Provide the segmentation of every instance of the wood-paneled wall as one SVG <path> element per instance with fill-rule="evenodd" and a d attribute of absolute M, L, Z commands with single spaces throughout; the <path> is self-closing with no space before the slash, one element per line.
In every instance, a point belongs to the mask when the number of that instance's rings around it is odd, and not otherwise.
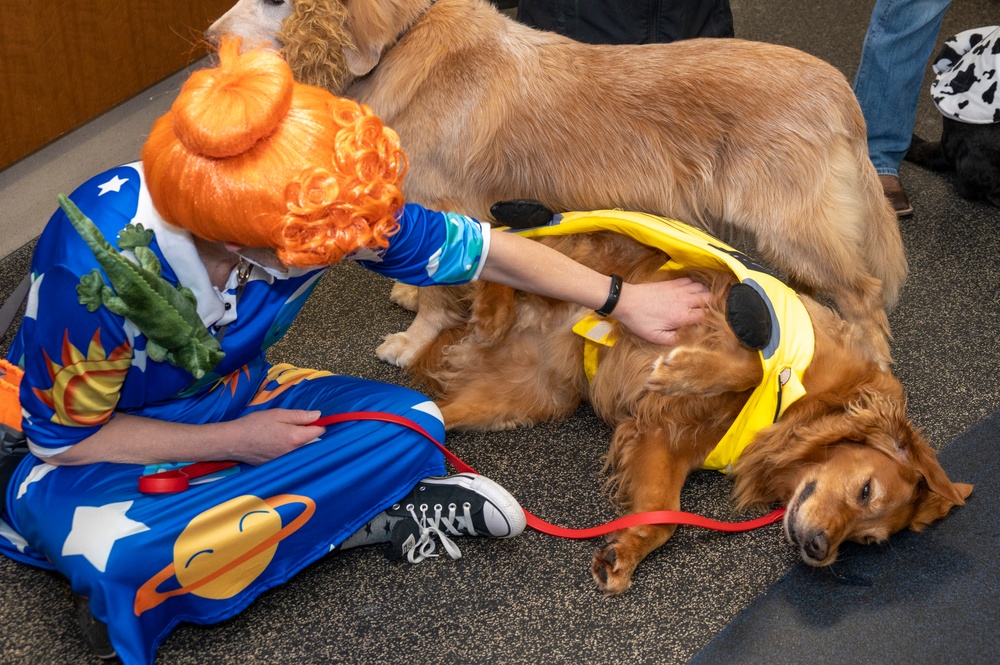
<path fill-rule="evenodd" d="M 205 54 L 202 33 L 216 17 L 221 16 L 236 0 L 0 0 L 0 170 L 12 163 L 174 73 Z"/>

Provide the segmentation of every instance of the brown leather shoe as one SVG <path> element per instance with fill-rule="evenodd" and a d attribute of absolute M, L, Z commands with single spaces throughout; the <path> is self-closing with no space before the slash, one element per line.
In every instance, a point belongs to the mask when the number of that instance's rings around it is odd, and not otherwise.
<path fill-rule="evenodd" d="M 898 218 L 907 217 L 912 215 L 914 210 L 907 197 L 898 177 L 882 173 L 879 177 L 885 196 L 890 202 Z"/>

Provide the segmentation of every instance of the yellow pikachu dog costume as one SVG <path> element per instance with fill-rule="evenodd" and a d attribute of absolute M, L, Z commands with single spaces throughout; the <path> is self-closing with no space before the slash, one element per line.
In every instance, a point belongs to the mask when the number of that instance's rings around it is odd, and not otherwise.
<path fill-rule="evenodd" d="M 760 430 L 776 421 L 788 406 L 805 394 L 801 379 L 814 354 L 814 334 L 808 313 L 794 291 L 745 255 L 708 234 L 676 220 L 642 213 L 604 210 L 556 215 L 548 225 L 516 231 L 521 235 L 532 238 L 588 232 L 611 231 L 627 235 L 639 242 L 663 250 L 670 259 L 661 269 L 698 268 L 731 271 L 740 281 L 731 291 L 727 305 L 727 317 L 737 336 L 746 345 L 759 351 L 765 378 L 753 393 L 727 433 L 704 462 L 703 468 L 728 472 L 740 454 Z M 591 315 L 578 323 L 574 330 L 586 339 L 585 360 L 588 377 L 593 377 L 597 366 L 597 344 L 614 345 L 612 329 L 602 317 Z"/>

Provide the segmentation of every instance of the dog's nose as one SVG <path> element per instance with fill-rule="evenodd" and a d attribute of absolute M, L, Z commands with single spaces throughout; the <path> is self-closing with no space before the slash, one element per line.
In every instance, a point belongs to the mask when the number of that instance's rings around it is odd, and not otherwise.
<path fill-rule="evenodd" d="M 829 551 L 829 543 L 827 535 L 822 531 L 816 533 L 803 544 L 803 550 L 810 558 L 816 561 L 822 561 L 827 558 Z"/>
<path fill-rule="evenodd" d="M 220 38 L 222 33 L 218 30 L 213 25 L 204 32 L 204 36 L 207 42 L 213 46 L 217 47 L 219 46 Z"/>

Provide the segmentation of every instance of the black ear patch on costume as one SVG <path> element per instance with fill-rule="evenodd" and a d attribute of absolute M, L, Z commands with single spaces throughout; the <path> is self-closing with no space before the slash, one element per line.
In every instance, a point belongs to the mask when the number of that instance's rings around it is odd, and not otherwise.
<path fill-rule="evenodd" d="M 726 308 L 726 319 L 739 341 L 746 346 L 754 350 L 763 350 L 769 343 L 772 336 L 772 321 L 768 305 L 760 294 L 749 285 L 739 283 L 732 286 L 727 297 Z"/>
<path fill-rule="evenodd" d="M 554 213 L 540 201 L 531 199 L 515 199 L 496 202 L 490 209 L 491 215 L 499 224 L 516 229 L 526 229 L 548 224 L 554 218 Z"/>

